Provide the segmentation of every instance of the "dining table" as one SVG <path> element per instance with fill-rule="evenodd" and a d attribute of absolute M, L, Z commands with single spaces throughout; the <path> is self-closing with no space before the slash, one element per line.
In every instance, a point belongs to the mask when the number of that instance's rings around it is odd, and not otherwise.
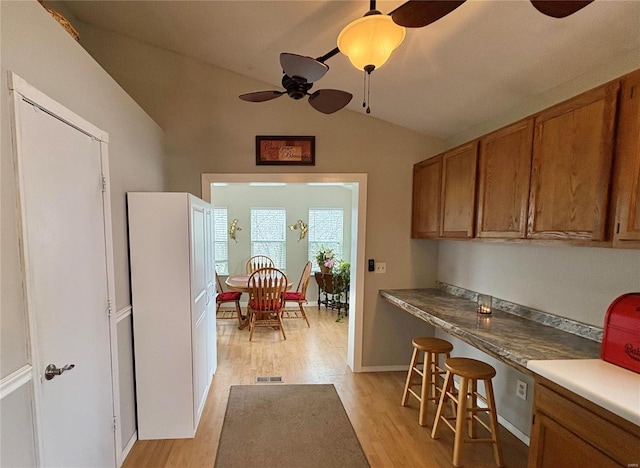
<path fill-rule="evenodd" d="M 243 275 L 235 275 L 227 277 L 225 281 L 226 285 L 230 291 L 235 291 L 239 292 L 248 293 L 250 289 L 248 283 L 250 276 L 245 274 Z M 249 323 L 249 315 L 248 314 L 240 316 L 242 320 L 239 329 L 243 329 L 247 327 Z M 287 275 L 287 284 L 286 289 L 287 291 L 291 289 L 293 285 L 292 281 Z"/>

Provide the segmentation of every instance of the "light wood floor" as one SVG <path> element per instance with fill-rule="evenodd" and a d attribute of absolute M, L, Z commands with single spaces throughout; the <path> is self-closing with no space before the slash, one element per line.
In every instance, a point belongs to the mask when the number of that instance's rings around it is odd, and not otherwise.
<path fill-rule="evenodd" d="M 306 308 L 312 328 L 308 328 L 302 319 L 285 319 L 287 340 L 283 342 L 279 331 L 266 328 L 255 330 L 253 342 L 248 341 L 249 329 L 238 330 L 235 319 L 218 320 L 218 366 L 195 439 L 137 441 L 125 462 L 123 467 L 213 467 L 220 433 L 226 408 L 230 385 L 253 385 L 257 376 L 282 376 L 285 384 L 310 383 L 331 383 L 335 385 L 365 453 L 372 467 L 451 467 L 453 440 L 451 431 L 442 424 L 439 439 L 434 441 L 430 436 L 431 426 L 419 427 L 417 401 L 411 397 L 408 408 L 400 405 L 406 372 L 352 373 L 346 365 L 347 320 L 335 323 L 336 312 L 311 305 Z M 525 467 L 528 450 L 526 446 L 501 427 L 502 444 L 506 467 Z M 490 444 L 466 444 L 463 459 L 466 467 L 495 467 Z M 431 405 L 428 416 L 432 419 L 436 409 Z M 407 350 L 407 364 L 411 353 Z"/>

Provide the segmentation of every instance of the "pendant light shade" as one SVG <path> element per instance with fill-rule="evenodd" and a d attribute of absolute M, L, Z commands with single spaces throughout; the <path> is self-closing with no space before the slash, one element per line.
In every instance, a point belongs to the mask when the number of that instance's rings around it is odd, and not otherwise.
<path fill-rule="evenodd" d="M 370 14 L 347 25 L 341 32 L 337 40 L 337 44 L 340 51 L 349 57 L 352 64 L 359 70 L 363 70 L 367 67 L 374 69 L 381 67 L 388 59 L 393 51 L 401 44 L 405 36 L 405 29 L 394 22 L 389 15 L 376 14 Z"/>

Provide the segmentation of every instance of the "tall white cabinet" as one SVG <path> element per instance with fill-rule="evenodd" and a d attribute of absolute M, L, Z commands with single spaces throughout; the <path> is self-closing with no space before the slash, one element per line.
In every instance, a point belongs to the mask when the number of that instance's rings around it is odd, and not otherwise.
<path fill-rule="evenodd" d="M 153 193 L 131 192 L 127 194 L 128 206 L 133 327 L 137 402 L 138 439 L 165 439 L 194 437 L 217 363 L 215 323 L 215 291 L 213 245 L 213 207 L 195 196 L 185 193 Z"/>

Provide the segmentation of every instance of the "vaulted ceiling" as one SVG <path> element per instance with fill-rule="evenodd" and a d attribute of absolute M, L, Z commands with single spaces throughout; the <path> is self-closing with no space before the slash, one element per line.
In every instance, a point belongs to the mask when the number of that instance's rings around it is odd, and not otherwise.
<path fill-rule="evenodd" d="M 528 0 L 469 0 L 450 14 L 425 28 L 407 30 L 406 39 L 385 65 L 371 75 L 371 116 L 423 133 L 447 138 L 514 107 L 523 101 L 612 61 L 635 53 L 640 58 L 640 1 L 598 0 L 565 19 L 552 18 L 539 13 Z M 281 88 L 280 51 L 318 57 L 335 48 L 338 34 L 345 25 L 363 15 L 369 8 L 369 1 L 87 1 L 64 2 L 80 21 L 136 39 L 263 81 L 263 89 L 247 89 L 243 92 Z M 339 54 L 327 61 L 331 69 L 311 90 L 326 88 L 342 89 L 355 95 L 347 109 L 362 113 L 363 73 L 355 69 L 344 55 Z M 403 3 L 399 1 L 379 1 L 377 8 L 386 14 Z M 268 106 L 267 102 L 250 105 Z M 302 104 L 291 101 L 292 106 Z"/>

